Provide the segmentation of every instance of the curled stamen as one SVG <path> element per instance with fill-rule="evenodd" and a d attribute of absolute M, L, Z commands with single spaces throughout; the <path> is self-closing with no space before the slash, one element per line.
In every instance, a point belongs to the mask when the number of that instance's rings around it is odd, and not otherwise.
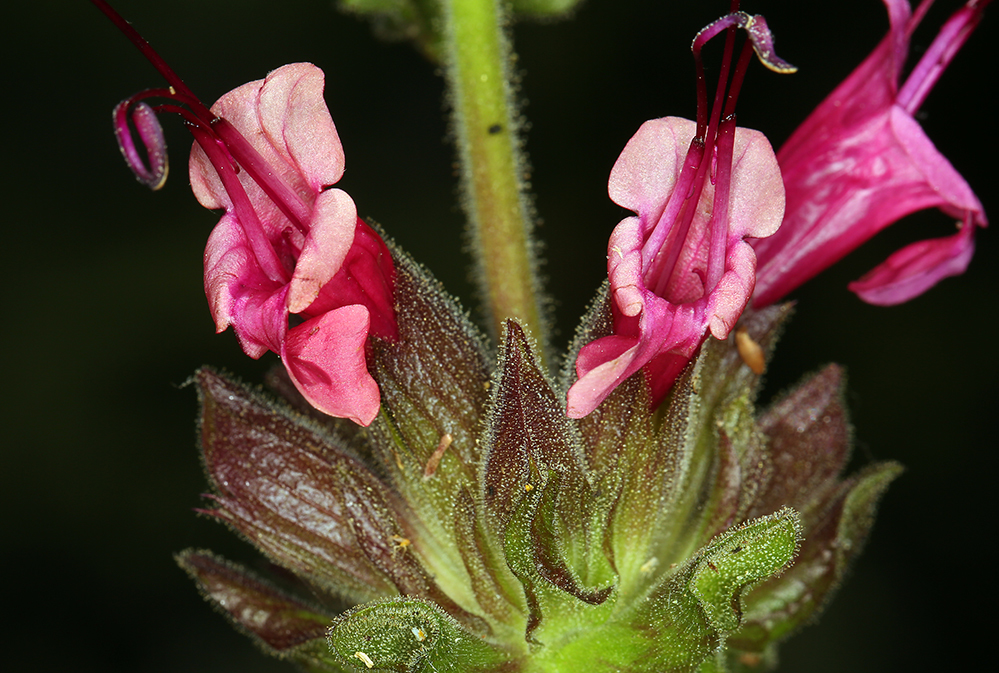
<path fill-rule="evenodd" d="M 161 189 L 166 180 L 169 166 L 166 143 L 162 128 L 152 107 L 143 102 L 135 103 L 132 99 L 120 102 L 113 111 L 114 132 L 121 152 L 126 162 L 139 181 L 153 190 Z M 140 154 L 135 144 L 131 129 L 133 125 L 144 147 L 148 160 L 148 164 Z"/>
<path fill-rule="evenodd" d="M 691 48 L 695 55 L 698 55 L 703 45 L 723 30 L 734 26 L 745 30 L 749 39 L 758 58 L 765 67 L 778 73 L 789 74 L 797 71 L 796 67 L 777 56 L 773 46 L 773 38 L 765 19 L 762 15 L 750 15 L 739 10 L 718 19 L 701 30 L 694 38 Z"/>

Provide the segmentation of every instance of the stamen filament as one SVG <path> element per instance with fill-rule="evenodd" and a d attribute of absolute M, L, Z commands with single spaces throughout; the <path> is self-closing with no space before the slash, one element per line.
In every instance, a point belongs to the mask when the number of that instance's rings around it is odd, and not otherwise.
<path fill-rule="evenodd" d="M 701 146 L 699 150 L 700 156 L 690 187 L 690 193 L 685 196 L 682 211 L 682 219 L 671 228 L 669 244 L 660 249 L 668 254 L 664 261 L 657 265 L 653 292 L 665 297 L 666 289 L 675 286 L 672 281 L 679 258 L 686 246 L 686 241 L 695 216 L 708 171 L 713 161 L 718 127 L 734 49 L 735 29 L 731 27 L 726 37 L 722 65 L 710 116 L 706 130 L 702 129 L 700 118 L 696 136 L 691 142 L 691 150 L 697 143 Z M 698 39 L 707 32 L 709 38 L 721 32 L 712 28 L 721 25 L 723 29 L 723 18 L 699 33 L 692 46 L 699 82 L 704 82 L 701 48 L 705 42 Z M 706 103 L 702 104 L 700 94 L 705 92 L 703 86 L 699 86 L 698 108 L 706 107 Z M 689 171 L 688 164 L 684 164 L 684 172 Z M 674 189 L 674 196 L 680 190 Z M 652 279 L 647 275 L 647 281 Z"/>
<path fill-rule="evenodd" d="M 282 264 L 268 238 L 258 217 L 229 160 L 229 155 L 214 135 L 200 126 L 191 125 L 190 129 L 196 140 L 205 152 L 219 176 L 224 188 L 229 196 L 239 224 L 243 230 L 260 267 L 269 279 L 284 284 L 290 281 L 290 275 Z"/>
<path fill-rule="evenodd" d="M 310 208 L 302 199 L 272 168 L 269 164 L 229 122 L 222 118 L 215 118 L 212 128 L 225 144 L 228 150 L 239 164 L 302 234 L 309 234 Z"/>
<path fill-rule="evenodd" d="M 691 48 L 695 59 L 697 100 L 697 127 L 674 190 L 643 248 L 643 274 L 647 283 L 654 284 L 653 291 L 664 298 L 669 287 L 685 287 L 674 278 L 681 254 L 690 246 L 687 240 L 707 178 L 716 188 L 707 225 L 708 247 L 706 264 L 701 281 L 706 292 L 712 291 L 724 275 L 733 156 L 736 126 L 735 107 L 753 51 L 767 68 L 782 73 L 794 72 L 796 68 L 779 58 L 774 51 L 772 36 L 763 17 L 750 15 L 738 10 L 738 0 L 733 0 L 731 13 L 708 25 L 695 36 Z M 701 53 L 703 46 L 723 31 L 727 32 L 717 86 L 709 115 L 706 81 Z M 733 71 L 732 60 L 736 28 L 746 31 L 747 38 Z"/>

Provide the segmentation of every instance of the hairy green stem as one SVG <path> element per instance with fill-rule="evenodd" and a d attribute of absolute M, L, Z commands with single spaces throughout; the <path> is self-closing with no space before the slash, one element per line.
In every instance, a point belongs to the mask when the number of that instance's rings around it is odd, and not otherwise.
<path fill-rule="evenodd" d="M 501 333 L 503 320 L 516 317 L 541 344 L 544 352 L 549 344 L 548 331 L 541 304 L 531 221 L 532 209 L 523 178 L 527 166 L 520 150 L 518 115 L 512 100 L 511 52 L 505 32 L 507 11 L 502 0 L 443 0 L 445 59 L 461 173 L 463 204 L 469 223 L 471 249 L 475 259 L 478 283 L 494 339 Z"/>

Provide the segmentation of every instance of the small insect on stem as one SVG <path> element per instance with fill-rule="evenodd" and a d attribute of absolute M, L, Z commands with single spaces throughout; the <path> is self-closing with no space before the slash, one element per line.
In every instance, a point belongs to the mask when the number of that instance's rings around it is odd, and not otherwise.
<path fill-rule="evenodd" d="M 411 543 L 410 539 L 394 534 L 389 537 L 395 544 L 392 550 L 392 555 L 394 556 L 396 552 L 406 549 Z"/>
<path fill-rule="evenodd" d="M 745 326 L 740 326 L 737 330 L 735 336 L 735 341 L 737 350 L 742 360 L 755 374 L 760 375 L 764 373 L 766 366 L 765 357 L 763 349 L 749 334 Z"/>
<path fill-rule="evenodd" d="M 370 669 L 374 667 L 374 663 L 367 654 L 361 651 L 354 652 L 354 656 L 360 660 L 364 663 L 366 667 Z"/>
<path fill-rule="evenodd" d="M 432 477 L 435 473 L 442 459 L 445 452 L 452 442 L 453 438 L 448 432 L 441 436 L 438 446 L 429 459 L 424 469 L 423 479 L 426 480 Z"/>

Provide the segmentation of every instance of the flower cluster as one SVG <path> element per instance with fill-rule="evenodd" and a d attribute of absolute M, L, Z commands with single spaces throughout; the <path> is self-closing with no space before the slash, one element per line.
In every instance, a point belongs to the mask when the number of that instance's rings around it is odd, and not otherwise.
<path fill-rule="evenodd" d="M 623 380 L 643 368 L 657 406 L 709 333 L 722 340 L 729 334 L 752 295 L 755 284 L 755 255 L 745 238 L 770 236 L 778 229 L 784 212 L 784 189 L 774 152 L 762 133 L 736 127 L 734 107 L 752 46 L 766 65 L 782 73 L 795 70 L 772 52 L 772 41 L 763 18 L 737 12 L 715 22 L 700 32 L 693 45 L 698 69 L 698 122 L 668 118 L 647 122 L 629 142 L 611 172 L 609 190 L 613 201 L 639 214 L 622 221 L 612 233 L 608 249 L 608 269 L 615 333 L 584 346 L 575 364 L 579 380 L 568 392 L 568 415 L 577 419 L 588 414 Z M 725 94 L 734 35 L 729 31 L 725 59 L 710 119 L 700 54 L 702 45 L 726 27 L 739 25 L 749 35 L 726 98 Z"/>
<path fill-rule="evenodd" d="M 902 468 L 893 462 L 876 463 L 845 477 L 851 438 L 840 367 L 829 365 L 764 410 L 755 407 L 762 371 L 790 307 L 773 303 L 887 225 L 913 210 L 935 206 L 960 220 L 957 234 L 901 249 L 850 289 L 874 304 L 904 301 L 966 266 L 985 213 L 969 187 L 926 138 L 912 116 L 991 0 L 971 0 L 955 14 L 902 86 L 898 85 L 909 36 L 930 2 L 912 14 L 906 0 L 887 0 L 891 33 L 776 154 L 762 133 L 736 126 L 735 104 L 753 54 L 773 71 L 795 70 L 776 55 L 765 19 L 736 10 L 707 26 L 695 39 L 697 120 L 668 117 L 645 122 L 624 149 L 609 175 L 610 199 L 634 213 L 615 226 L 608 245 L 608 281 L 570 346 L 562 376 L 552 377 L 522 322 L 508 318 L 495 350 L 429 272 L 359 219 L 353 199 L 335 186 L 344 173 L 344 152 L 323 96 L 324 74 L 312 64 L 289 64 L 230 92 L 208 109 L 105 1 L 93 0 L 139 46 L 171 86 L 139 93 L 115 108 L 115 127 L 122 153 L 140 181 L 156 190 L 168 172 L 159 112 L 181 113 L 195 138 L 189 165 L 191 185 L 200 205 L 224 211 L 206 244 L 205 290 L 218 331 L 232 326 L 247 355 L 279 354 L 286 370 L 270 377 L 282 400 L 268 398 L 225 375 L 203 368 L 193 379 L 201 399 L 200 439 L 211 492 L 202 513 L 229 525 L 290 576 L 279 586 L 207 552 L 188 550 L 177 557 L 207 597 L 270 652 L 317 671 L 671 673 L 740 670 L 773 663 L 780 640 L 819 613 L 868 536 L 878 500 Z M 719 83 L 710 101 L 700 50 L 715 36 L 725 36 Z M 492 124 L 485 136 L 503 136 L 503 125 Z M 748 38 L 736 55 L 740 29 Z"/>

